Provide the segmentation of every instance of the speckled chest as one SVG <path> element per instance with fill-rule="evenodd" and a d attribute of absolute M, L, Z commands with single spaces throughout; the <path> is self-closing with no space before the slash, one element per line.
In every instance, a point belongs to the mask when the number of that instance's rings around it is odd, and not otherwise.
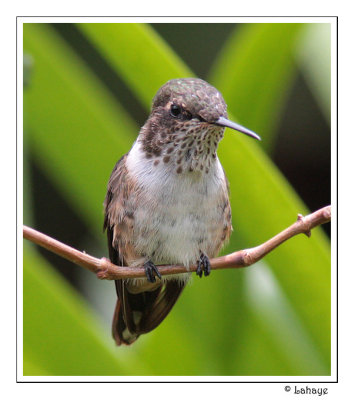
<path fill-rule="evenodd" d="M 176 164 L 163 162 L 156 164 L 155 160 L 144 156 L 141 143 L 137 141 L 132 148 L 127 158 L 127 172 L 136 179 L 139 192 L 134 201 L 134 242 L 136 250 L 140 255 L 151 260 L 156 263 L 181 263 L 187 266 L 195 263 L 199 257 L 200 251 L 211 257 L 215 257 L 226 238 L 225 231 L 230 228 L 230 212 L 225 212 L 229 209 L 228 189 L 223 169 L 217 157 L 210 158 L 208 173 L 199 170 L 176 173 Z"/>

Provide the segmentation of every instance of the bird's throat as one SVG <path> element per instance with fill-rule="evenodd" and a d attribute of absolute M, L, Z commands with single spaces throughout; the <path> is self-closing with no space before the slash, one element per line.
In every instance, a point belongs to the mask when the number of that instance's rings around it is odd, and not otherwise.
<path fill-rule="evenodd" d="M 179 124 L 179 128 L 168 133 L 161 129 L 155 128 L 155 132 L 150 131 L 154 126 L 148 124 L 143 127 L 137 141 L 141 146 L 142 152 L 141 156 L 151 161 L 152 168 L 165 165 L 167 169 L 173 171 L 177 174 L 199 172 L 208 174 L 217 157 L 216 153 L 219 141 L 222 139 L 224 129 L 220 127 L 207 123 L 198 121 L 187 124 Z"/>

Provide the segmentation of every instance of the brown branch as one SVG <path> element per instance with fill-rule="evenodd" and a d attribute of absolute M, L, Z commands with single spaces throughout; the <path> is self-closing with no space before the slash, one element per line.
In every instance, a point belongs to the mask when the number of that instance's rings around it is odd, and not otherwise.
<path fill-rule="evenodd" d="M 303 233 L 310 237 L 312 229 L 319 225 L 329 222 L 331 218 L 331 206 L 327 206 L 305 217 L 299 214 L 296 222 L 269 240 L 262 244 L 253 248 L 238 251 L 222 257 L 211 259 L 211 269 L 240 268 L 250 266 L 258 261 L 285 241 L 298 234 Z M 99 259 L 77 250 L 58 241 L 27 226 L 23 226 L 23 237 L 70 261 L 95 273 L 99 279 L 106 279 L 111 280 L 129 278 L 144 277 L 145 273 L 143 268 L 119 267 L 113 264 L 106 258 Z M 162 265 L 158 267 L 160 275 L 184 273 L 188 272 L 186 268 L 178 265 Z M 191 266 L 188 271 L 196 271 L 196 266 Z"/>

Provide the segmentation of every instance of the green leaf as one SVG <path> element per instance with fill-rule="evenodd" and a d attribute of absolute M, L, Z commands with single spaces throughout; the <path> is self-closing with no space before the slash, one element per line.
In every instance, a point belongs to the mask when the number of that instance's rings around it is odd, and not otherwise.
<path fill-rule="evenodd" d="M 315 345 L 309 333 L 295 311 L 285 293 L 280 286 L 275 276 L 263 262 L 260 262 L 257 268 L 252 268 L 247 270 L 244 275 L 245 279 L 245 288 L 246 300 L 250 310 L 253 322 L 252 327 L 247 333 L 255 336 L 252 331 L 254 326 L 263 331 L 263 337 L 274 346 L 273 358 L 271 353 L 267 359 L 275 361 L 275 356 L 279 357 L 282 361 L 272 367 L 279 370 L 274 372 L 269 366 L 269 374 L 281 374 L 285 372 L 285 369 L 279 367 L 282 365 L 289 369 L 290 375 L 325 375 L 329 372 L 320 352 Z M 261 363 L 255 363 L 255 360 L 251 362 L 240 345 L 237 352 L 234 357 L 240 357 L 240 350 L 245 356 L 241 364 L 246 368 L 254 369 L 254 372 L 257 376 L 262 370 Z M 306 358 L 307 361 L 306 366 L 304 361 Z M 260 337 L 255 339 L 260 341 Z"/>
<path fill-rule="evenodd" d="M 230 182 L 234 232 L 226 252 L 234 251 L 239 248 L 252 247 L 265 241 L 284 229 L 295 221 L 298 213 L 309 213 L 290 186 L 257 145 L 253 142 L 247 143 L 249 139 L 236 135 L 232 132 L 227 132 L 220 146 L 219 154 Z M 330 257 L 328 241 L 319 227 L 312 234 L 310 239 L 298 236 L 288 241 L 265 257 L 265 261 L 269 264 L 299 317 L 309 331 L 314 342 L 326 363 L 330 363 Z"/>
<path fill-rule="evenodd" d="M 111 343 L 109 333 L 102 330 L 97 320 L 82 299 L 77 295 L 60 275 L 31 248 L 26 246 L 24 259 L 23 282 L 23 333 L 24 375 L 122 375 L 129 365 L 123 365 L 115 356 L 110 347 Z"/>
<path fill-rule="evenodd" d="M 113 98 L 75 54 L 47 24 L 24 24 L 24 50 L 31 55 L 33 60 L 33 74 L 31 83 L 24 93 L 24 110 L 31 149 L 35 154 L 37 162 L 41 164 L 45 174 L 56 182 L 60 189 L 84 220 L 96 231 L 102 224 L 102 206 L 106 190 L 106 183 L 119 155 L 127 152 L 139 129 L 119 104 Z"/>
<path fill-rule="evenodd" d="M 223 49 L 214 66 L 210 75 L 211 82 L 222 92 L 231 113 L 235 115 L 241 123 L 259 134 L 262 138 L 262 146 L 268 150 L 272 149 L 277 126 L 285 98 L 295 72 L 294 52 L 301 32 L 305 25 L 294 23 L 289 24 L 281 23 L 262 23 L 260 24 L 246 24 L 237 29 Z"/>
<path fill-rule="evenodd" d="M 90 40 L 117 72 L 127 83 L 148 110 L 150 106 L 153 98 L 159 88 L 167 81 L 174 78 L 188 77 L 194 75 L 182 61 L 160 37 L 156 33 L 149 25 L 132 23 L 126 24 L 92 24 L 90 23 L 77 25 Z"/>
<path fill-rule="evenodd" d="M 302 35 L 298 48 L 298 52 L 296 53 L 297 59 L 308 82 L 315 96 L 326 119 L 330 122 L 331 90 L 331 36 L 331 24 L 320 23 L 318 24 L 308 24 Z"/>

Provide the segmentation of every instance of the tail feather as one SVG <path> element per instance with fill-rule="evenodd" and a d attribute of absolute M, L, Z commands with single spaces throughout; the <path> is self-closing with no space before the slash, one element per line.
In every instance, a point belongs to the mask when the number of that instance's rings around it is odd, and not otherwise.
<path fill-rule="evenodd" d="M 153 291 L 134 294 L 129 292 L 122 281 L 116 281 L 116 287 L 119 297 L 116 304 L 112 327 L 112 333 L 117 345 L 125 344 L 128 345 L 134 342 L 142 334 L 147 333 L 156 328 L 168 314 L 182 292 L 184 285 L 177 281 L 169 281 L 163 284 L 158 288 Z"/>
<path fill-rule="evenodd" d="M 115 341 L 117 346 L 119 346 L 123 344 L 128 345 L 132 344 L 134 342 L 138 339 L 139 335 L 132 334 L 128 329 L 123 317 L 121 302 L 119 298 L 117 300 L 113 318 L 112 327 L 112 335 Z"/>

